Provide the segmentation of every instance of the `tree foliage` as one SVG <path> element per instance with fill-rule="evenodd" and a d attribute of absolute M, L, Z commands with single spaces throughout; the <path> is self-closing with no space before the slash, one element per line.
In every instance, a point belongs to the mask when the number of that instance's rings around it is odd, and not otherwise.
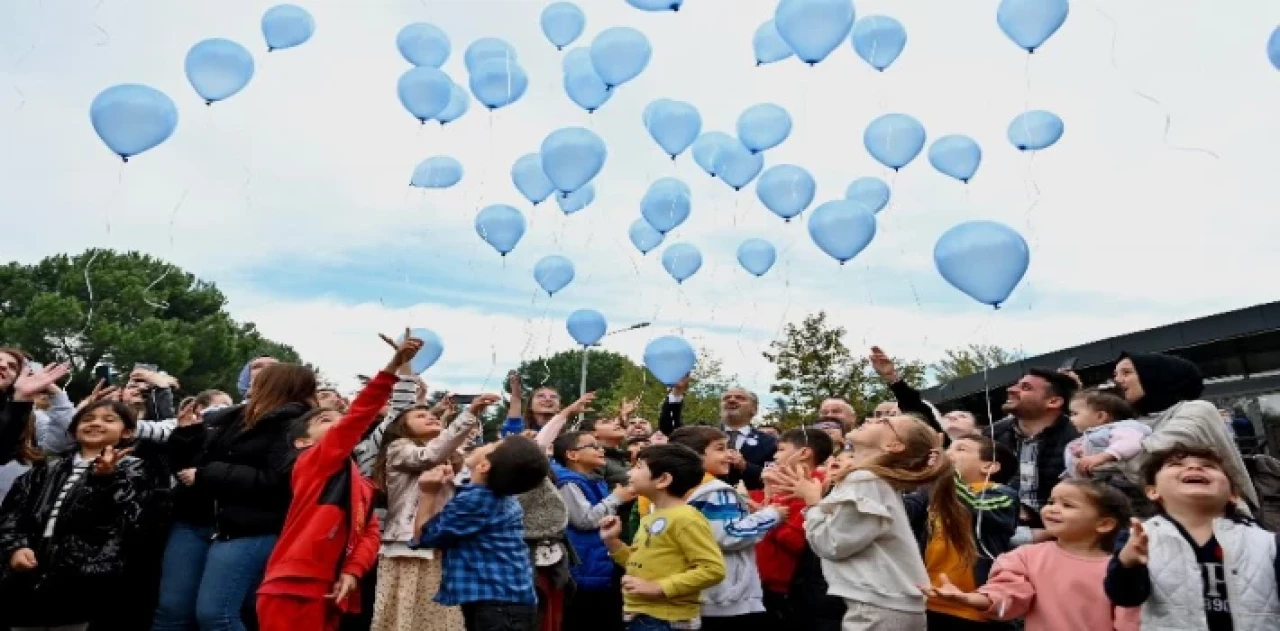
<path fill-rule="evenodd" d="M 682 419 L 687 424 L 716 424 L 720 419 L 719 403 L 722 392 L 733 385 L 736 377 L 725 374 L 722 362 L 705 349 L 699 349 L 697 362 L 692 372 L 690 388 L 684 397 Z M 639 398 L 639 403 L 635 415 L 648 420 L 656 426 L 661 406 L 669 390 L 644 367 L 632 363 L 626 369 L 608 397 L 603 398 L 597 407 L 612 413 L 617 410 L 623 399 Z"/>
<path fill-rule="evenodd" d="M 822 401 L 834 397 L 843 398 L 851 404 L 860 416 L 866 416 L 878 403 L 892 399 L 892 394 L 872 368 L 867 356 L 860 354 L 855 356 L 844 342 L 845 328 L 829 323 L 825 311 L 805 316 L 801 324 L 788 323 L 781 338 L 773 341 L 763 355 L 776 366 L 775 383 L 770 391 L 776 395 L 772 420 L 781 427 L 791 427 L 813 419 Z M 893 358 L 898 374 L 912 386 L 923 388 L 926 368 L 921 361 Z"/>
<path fill-rule="evenodd" d="M 525 361 L 518 368 L 523 388 L 522 399 L 526 401 L 535 389 L 546 387 L 556 390 L 559 394 L 563 405 L 568 405 L 579 397 L 582 362 L 582 349 L 558 352 L 548 357 L 540 357 Z M 587 372 L 587 391 L 596 393 L 598 402 L 608 398 L 626 370 L 636 366 L 629 358 L 615 352 L 594 348 L 590 350 Z"/>
<path fill-rule="evenodd" d="M 29 266 L 12 263 L 0 268 L 0 342 L 22 348 L 41 361 L 70 361 L 74 369 L 69 389 L 73 397 L 83 396 L 93 387 L 95 366 L 108 362 L 124 373 L 137 362 L 155 364 L 179 379 L 186 393 L 213 388 L 235 393 L 236 378 L 243 364 L 258 355 L 271 355 L 283 361 L 300 362 L 294 349 L 261 336 L 252 323 L 236 323 L 225 310 L 226 298 L 212 283 L 200 280 L 175 266 L 145 255 L 92 249 L 77 256 L 55 255 Z"/>
<path fill-rule="evenodd" d="M 970 344 L 962 348 L 946 350 L 944 357 L 931 366 L 937 383 L 946 383 L 966 376 L 983 372 L 984 366 L 989 369 L 1020 360 L 1024 355 L 1020 351 L 1010 350 L 994 345 Z"/>

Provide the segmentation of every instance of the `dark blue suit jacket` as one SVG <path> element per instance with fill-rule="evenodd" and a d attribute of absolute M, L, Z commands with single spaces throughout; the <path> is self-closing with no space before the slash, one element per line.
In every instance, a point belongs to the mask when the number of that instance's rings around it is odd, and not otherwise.
<path fill-rule="evenodd" d="M 735 486 L 742 480 L 749 490 L 761 490 L 764 486 L 761 477 L 765 465 L 774 459 L 777 446 L 776 439 L 770 435 L 761 433 L 753 425 L 740 449 L 746 463 L 743 470 L 731 469 L 729 474 L 720 478 L 730 486 Z M 669 398 L 663 402 L 659 417 L 659 429 L 668 436 L 683 425 L 682 418 L 683 402 L 671 402 Z M 722 430 L 727 429 L 721 425 Z"/>

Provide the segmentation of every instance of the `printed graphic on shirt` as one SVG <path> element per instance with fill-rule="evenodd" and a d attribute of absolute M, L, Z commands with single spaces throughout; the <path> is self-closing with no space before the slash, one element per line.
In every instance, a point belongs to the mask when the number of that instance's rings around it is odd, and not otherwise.
<path fill-rule="evenodd" d="M 667 526 L 667 520 L 660 517 L 655 519 L 651 525 L 649 531 L 650 536 L 656 536 L 662 533 Z"/>
<path fill-rule="evenodd" d="M 1197 550 L 1197 556 L 1202 574 L 1204 604 L 1207 615 L 1211 616 L 1216 613 L 1230 614 L 1230 608 L 1227 591 L 1225 568 L 1223 561 L 1223 552 L 1216 539 L 1211 539 L 1201 550 Z"/>

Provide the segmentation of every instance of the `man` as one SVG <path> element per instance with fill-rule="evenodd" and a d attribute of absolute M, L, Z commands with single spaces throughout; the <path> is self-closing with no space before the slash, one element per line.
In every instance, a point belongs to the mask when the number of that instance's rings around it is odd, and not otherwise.
<path fill-rule="evenodd" d="M 1014 540 L 1015 544 L 1023 544 L 1042 536 L 1039 511 L 1047 502 L 1051 492 L 1065 470 L 1064 450 L 1067 444 L 1080 435 L 1069 421 L 1067 411 L 1069 402 L 1077 388 L 1076 382 L 1069 376 L 1051 370 L 1031 369 L 1016 383 L 1007 389 L 1007 399 L 1001 409 L 1010 416 L 993 424 L 990 430 L 991 438 L 1014 452 L 1019 457 L 1019 472 L 1008 483 L 1018 490 L 1022 511 L 1020 526 Z"/>
<path fill-rule="evenodd" d="M 950 440 L 956 440 L 960 438 L 974 434 L 978 431 L 976 416 L 968 411 L 956 410 L 947 413 L 943 415 L 940 422 L 944 432 Z"/>
<path fill-rule="evenodd" d="M 818 418 L 813 427 L 829 434 L 836 445 L 844 445 L 844 434 L 855 429 L 858 423 L 858 417 L 852 406 L 842 398 L 828 398 L 821 403 L 818 410 Z"/>
<path fill-rule="evenodd" d="M 731 471 L 721 479 L 733 487 L 742 481 L 749 490 L 760 490 L 764 487 L 761 477 L 765 465 L 773 459 L 777 445 L 776 439 L 760 431 L 751 424 L 758 410 L 759 403 L 756 395 L 742 388 L 734 387 L 721 394 L 720 409 L 720 427 L 728 436 L 728 445 L 731 451 Z M 669 435 L 683 425 L 681 418 L 683 398 L 689 387 L 689 377 L 687 376 L 672 388 L 660 411 L 659 426 L 661 434 Z"/>

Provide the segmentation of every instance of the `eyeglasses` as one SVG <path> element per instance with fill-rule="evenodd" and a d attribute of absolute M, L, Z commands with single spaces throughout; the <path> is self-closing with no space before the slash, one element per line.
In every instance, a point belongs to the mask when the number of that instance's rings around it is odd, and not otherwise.
<path fill-rule="evenodd" d="M 588 445 L 582 445 L 575 447 L 569 451 L 576 451 L 590 449 L 603 451 L 604 447 L 599 444 L 590 444 Z"/>
<path fill-rule="evenodd" d="M 905 443 L 905 441 L 902 437 L 896 430 L 891 421 L 890 415 L 881 416 L 877 415 L 870 419 L 868 419 L 870 422 L 884 424 L 890 429 L 899 442 Z"/>

